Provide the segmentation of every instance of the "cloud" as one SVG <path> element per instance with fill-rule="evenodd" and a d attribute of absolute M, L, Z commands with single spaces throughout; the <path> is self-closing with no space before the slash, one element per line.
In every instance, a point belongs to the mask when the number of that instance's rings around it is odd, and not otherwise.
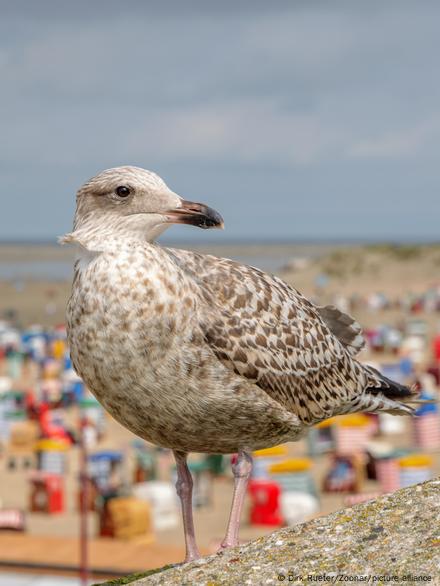
<path fill-rule="evenodd" d="M 127 155 L 143 148 L 163 157 L 182 158 L 227 159 L 231 156 L 246 163 L 270 161 L 280 164 L 308 165 L 336 146 L 341 140 L 340 132 L 320 120 L 318 116 L 311 114 L 298 114 L 286 111 L 275 100 L 265 99 L 239 99 L 203 107 L 162 111 L 150 116 L 127 136 L 126 143 Z"/>
<path fill-rule="evenodd" d="M 1 125 L 0 164 L 4 193 L 19 193 L 21 197 L 6 199 L 7 212 L 0 217 L 0 233 L 10 234 L 25 227 L 43 233 L 59 233 L 58 223 L 70 224 L 71 205 L 60 204 L 60 192 L 68 198 L 80 181 L 103 167 L 132 162 L 161 170 L 190 193 L 200 188 L 199 181 L 213 182 L 227 192 L 229 176 L 234 178 L 234 189 L 241 194 L 241 205 L 256 215 L 245 229 L 272 228 L 279 235 L 281 218 L 290 209 L 292 192 L 305 195 L 294 204 L 310 211 L 303 229 L 347 231 L 353 197 L 369 198 L 369 189 L 380 203 L 389 201 L 410 166 L 414 183 L 405 182 L 418 192 L 423 209 L 433 209 L 438 180 L 440 78 L 437 74 L 440 44 L 437 27 L 440 11 L 438 3 L 427 1 L 422 6 L 406 0 L 397 3 L 370 2 L 356 5 L 346 0 L 330 5 L 323 3 L 242 1 L 232 9 L 230 3 L 130 1 L 130 9 L 114 0 L 69 4 L 43 0 L 37 6 L 19 0 L 5 5 L 0 24 Z M 273 188 L 278 198 L 276 211 L 268 212 L 257 196 Z M 29 218 L 24 221 L 21 198 L 26 201 Z M 235 210 L 237 203 L 232 195 L 224 201 Z M 327 222 L 331 208 L 335 222 Z M 321 228 L 312 219 L 320 216 Z M 289 223 L 282 229 L 289 235 Z"/>
<path fill-rule="evenodd" d="M 352 145 L 348 152 L 348 156 L 357 157 L 371 158 L 378 157 L 409 157 L 420 153 L 421 149 L 428 148 L 433 141 L 440 138 L 440 114 L 426 121 L 420 123 L 410 128 L 403 130 L 393 132 L 389 132 L 375 138 L 362 140 Z"/>

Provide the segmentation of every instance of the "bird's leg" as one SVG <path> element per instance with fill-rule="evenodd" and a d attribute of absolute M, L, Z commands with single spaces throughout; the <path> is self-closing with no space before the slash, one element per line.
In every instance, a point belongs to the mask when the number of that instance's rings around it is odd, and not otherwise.
<path fill-rule="evenodd" d="M 250 454 L 241 449 L 238 453 L 236 462 L 232 465 L 232 469 L 234 477 L 234 491 L 230 515 L 226 535 L 220 547 L 220 552 L 224 549 L 238 545 L 238 537 L 241 513 L 248 483 L 252 468 L 252 458 Z"/>
<path fill-rule="evenodd" d="M 186 549 L 185 563 L 199 558 L 200 554 L 196 543 L 192 510 L 192 494 L 193 482 L 191 474 L 187 465 L 187 454 L 179 451 L 173 451 L 176 463 L 177 475 L 176 490 L 181 502 L 184 529 Z"/>

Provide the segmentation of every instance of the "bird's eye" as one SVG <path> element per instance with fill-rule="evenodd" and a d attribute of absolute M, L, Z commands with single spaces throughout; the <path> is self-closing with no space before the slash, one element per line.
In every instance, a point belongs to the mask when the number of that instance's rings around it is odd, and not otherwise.
<path fill-rule="evenodd" d="M 118 186 L 115 191 L 116 195 L 119 197 L 123 198 L 128 197 L 128 196 L 130 193 L 130 188 L 126 186 Z"/>

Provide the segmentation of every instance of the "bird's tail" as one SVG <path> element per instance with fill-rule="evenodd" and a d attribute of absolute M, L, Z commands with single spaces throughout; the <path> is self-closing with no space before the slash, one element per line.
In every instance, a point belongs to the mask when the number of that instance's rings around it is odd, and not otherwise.
<path fill-rule="evenodd" d="M 382 411 L 402 415 L 404 414 L 415 415 L 415 405 L 436 402 L 432 400 L 424 400 L 420 399 L 420 389 L 415 385 L 408 387 L 390 379 L 371 366 L 366 366 L 367 371 L 372 375 L 371 382 L 365 390 L 365 394 L 371 398 L 375 411 Z"/>

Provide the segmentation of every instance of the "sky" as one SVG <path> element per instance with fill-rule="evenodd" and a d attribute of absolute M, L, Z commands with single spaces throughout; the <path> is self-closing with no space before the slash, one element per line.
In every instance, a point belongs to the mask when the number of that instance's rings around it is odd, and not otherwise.
<path fill-rule="evenodd" d="M 385 240 L 439 239 L 440 211 L 440 34 L 440 3 L 428 0 L 311 1 L 155 1 L 142 0 L 46 1 L 0 0 L 0 166 L 1 186 L 0 239 L 51 239 L 71 229 L 76 190 L 84 181 L 103 169 L 128 163 L 157 171 L 172 189 L 187 199 L 205 202 L 223 214 L 226 231 L 208 233 L 192 227 L 174 227 L 168 233 L 173 239 L 264 240 L 378 239 Z"/>

